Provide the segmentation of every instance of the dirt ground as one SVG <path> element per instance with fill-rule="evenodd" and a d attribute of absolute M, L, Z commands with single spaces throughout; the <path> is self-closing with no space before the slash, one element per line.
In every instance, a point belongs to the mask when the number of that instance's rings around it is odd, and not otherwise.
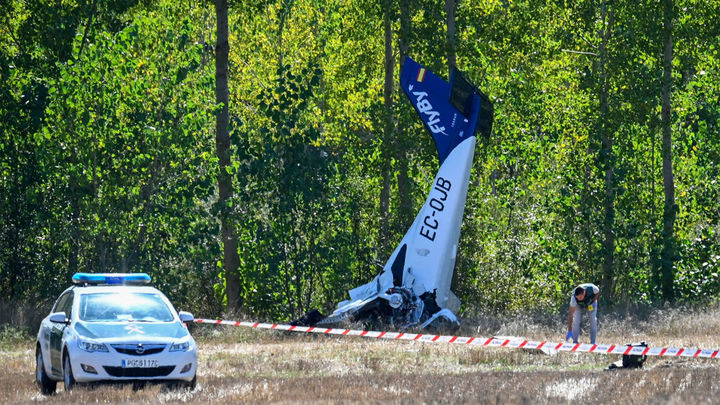
<path fill-rule="evenodd" d="M 0 369 L 0 402 L 5 403 L 341 403 L 404 403 L 551 404 L 576 402 L 638 404 L 711 404 L 720 402 L 720 359 L 666 359 L 650 358 L 643 369 L 606 371 L 606 367 L 620 357 L 594 354 L 562 353 L 551 356 L 514 349 L 470 347 L 460 345 L 374 340 L 363 338 L 319 336 L 201 325 L 196 325 L 195 332 L 200 352 L 198 382 L 196 390 L 172 389 L 159 384 L 140 388 L 129 385 L 90 387 L 80 387 L 65 393 L 59 383 L 57 394 L 47 397 L 41 395 L 34 383 L 34 356 L 32 340 L 0 351 L 6 365 Z M 666 315 L 660 325 L 657 319 L 647 319 L 645 324 L 635 322 L 631 328 L 613 326 L 612 321 L 605 322 L 606 335 L 601 335 L 602 343 L 618 343 L 644 339 L 656 346 L 663 345 L 710 348 L 719 346 L 718 315 L 715 311 L 690 318 L 684 314 Z M 521 320 L 496 326 L 495 333 L 517 335 L 521 329 L 533 333 L 533 338 L 559 340 L 555 324 L 550 327 L 528 325 Z M 693 339 L 686 338 L 688 329 L 696 334 Z"/>

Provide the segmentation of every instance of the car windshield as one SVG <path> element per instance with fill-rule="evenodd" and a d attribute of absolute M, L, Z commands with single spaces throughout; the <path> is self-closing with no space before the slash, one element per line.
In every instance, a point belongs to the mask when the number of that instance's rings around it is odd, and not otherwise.
<path fill-rule="evenodd" d="M 169 322 L 174 320 L 171 310 L 159 294 L 149 293 L 125 292 L 119 293 L 109 292 L 107 293 L 99 293 L 83 294 L 80 300 L 79 319 L 88 322 Z"/>

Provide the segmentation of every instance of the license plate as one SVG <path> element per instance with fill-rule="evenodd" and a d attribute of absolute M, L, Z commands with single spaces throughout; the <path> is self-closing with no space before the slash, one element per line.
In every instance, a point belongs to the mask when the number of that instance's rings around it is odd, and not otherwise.
<path fill-rule="evenodd" d="M 154 368 L 158 367 L 158 360 L 142 359 L 129 359 L 127 360 L 122 360 L 122 368 Z"/>

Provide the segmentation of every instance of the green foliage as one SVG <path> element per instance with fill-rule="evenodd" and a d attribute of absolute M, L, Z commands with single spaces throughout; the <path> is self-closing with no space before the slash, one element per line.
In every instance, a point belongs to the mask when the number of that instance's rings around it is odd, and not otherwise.
<path fill-rule="evenodd" d="M 98 33 L 78 61 L 57 62 L 58 77 L 45 80 L 46 106 L 42 112 L 42 120 L 31 138 L 34 163 L 22 166 L 34 174 L 37 183 L 26 188 L 26 194 L 38 200 L 38 205 L 53 208 L 22 211 L 39 224 L 33 231 L 37 257 L 28 258 L 28 270 L 21 272 L 27 283 L 11 282 L 16 289 L 12 296 L 52 296 L 66 286 L 71 274 L 79 271 L 148 271 L 158 285 L 182 305 L 197 305 L 196 297 L 206 295 L 217 273 L 213 259 L 218 249 L 208 201 L 214 193 L 212 178 L 214 162 L 211 154 L 213 117 L 207 101 L 212 93 L 211 75 L 203 47 L 187 39 L 203 35 L 192 24 L 191 15 L 169 26 L 163 13 L 137 12 L 132 23 L 119 31 Z M 207 310 L 218 307 L 211 301 L 204 301 Z M 165 12 L 189 11 L 176 8 Z"/>
<path fill-rule="evenodd" d="M 371 279 L 390 255 L 379 243 L 379 200 L 384 166 L 389 167 L 391 182 L 391 246 L 406 232 L 407 218 L 398 180 L 404 174 L 413 214 L 421 206 L 438 163 L 432 141 L 395 85 L 393 109 L 398 135 L 388 146 L 383 139 L 383 71 L 384 50 L 381 5 L 370 0 L 254 1 L 249 5 L 230 3 L 230 130 L 233 149 L 228 173 L 234 178 L 235 198 L 222 207 L 217 204 L 217 159 L 214 152 L 214 16 L 212 5 L 130 1 L 94 2 L 0 1 L 0 292 L 10 299 L 53 300 L 75 271 L 147 271 L 179 307 L 212 317 L 224 310 L 224 284 L 218 213 L 227 209 L 237 231 L 244 312 L 267 319 L 291 319 L 314 307 L 329 311 L 352 288 Z M 662 35 L 659 5 L 652 2 L 608 1 L 614 23 L 602 25 L 600 2 L 483 1 L 460 2 L 457 11 L 457 64 L 495 103 L 494 135 L 477 146 L 453 286 L 464 304 L 463 313 L 519 311 L 563 305 L 573 285 L 602 278 L 604 224 L 609 221 L 614 239 L 612 294 L 617 300 L 658 301 L 663 202 L 660 118 Z M 677 211 L 676 230 L 675 293 L 682 300 L 694 301 L 716 296 L 720 290 L 717 267 L 720 256 L 720 100 L 718 7 L 694 0 L 676 1 L 672 129 Z M 410 55 L 446 78 L 444 1 L 411 4 Z M 600 60 L 601 29 L 611 33 L 602 70 Z M 399 15 L 394 16 L 394 48 L 398 54 Z M 612 148 L 603 150 L 600 128 L 613 140 Z M 608 112 L 602 113 L 599 94 L 607 90 Z M 611 217 L 602 205 L 612 195 Z M 612 167 L 613 182 L 606 182 L 606 168 Z"/>
<path fill-rule="evenodd" d="M 27 330 L 22 327 L 13 326 L 6 324 L 1 326 L 0 327 L 0 351 L 6 351 L 14 349 L 19 346 L 27 346 L 28 341 L 30 341 L 31 337 Z"/>

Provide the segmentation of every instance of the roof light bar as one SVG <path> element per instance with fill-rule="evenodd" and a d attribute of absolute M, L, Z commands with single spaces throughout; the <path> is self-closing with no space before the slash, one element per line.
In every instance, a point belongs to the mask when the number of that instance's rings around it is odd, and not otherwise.
<path fill-rule="evenodd" d="M 151 283 L 151 277 L 145 273 L 77 273 L 73 275 L 72 280 L 74 284 L 97 285 L 145 285 Z"/>

